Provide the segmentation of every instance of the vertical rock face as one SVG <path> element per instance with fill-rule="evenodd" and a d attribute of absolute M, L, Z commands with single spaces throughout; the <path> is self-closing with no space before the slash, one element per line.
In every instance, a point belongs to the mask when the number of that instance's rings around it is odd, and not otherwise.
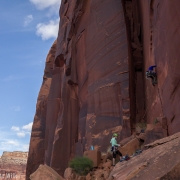
<path fill-rule="evenodd" d="M 163 119 L 163 125 L 166 119 L 166 132 L 161 128 L 157 128 L 153 135 L 148 137 L 150 143 L 153 138 L 157 139 L 163 136 L 170 135 L 180 130 L 178 119 L 180 115 L 178 109 L 180 93 L 179 84 L 180 76 L 179 72 L 180 64 L 178 60 L 179 55 L 178 47 L 180 40 L 180 31 L 178 18 L 180 14 L 179 10 L 180 4 L 179 0 L 166 1 L 156 0 L 62 0 L 60 10 L 60 19 L 59 32 L 57 40 L 53 45 L 47 57 L 43 83 L 38 98 L 37 105 L 37 109 L 32 130 L 27 169 L 27 179 L 29 179 L 29 175 L 35 171 L 40 164 L 46 164 L 62 175 L 70 159 L 76 155 L 80 155 L 92 145 L 97 149 L 103 152 L 107 150 L 112 133 L 116 132 L 120 135 L 120 139 L 130 136 L 137 122 L 153 123 L 157 119 Z M 145 72 L 149 66 L 157 64 L 158 83 L 154 88 L 149 80 L 145 79 Z"/>
<path fill-rule="evenodd" d="M 51 85 L 53 70 L 53 66 L 56 49 L 56 41 L 55 41 L 50 50 L 47 57 L 46 61 L 44 74 L 43 78 L 43 82 L 39 93 L 36 108 L 36 112 L 32 129 L 30 145 L 30 151 L 28 156 L 27 169 L 27 175 L 28 179 L 31 173 L 32 173 L 38 168 L 39 164 L 44 164 L 45 150 L 45 137 L 46 123 L 47 115 L 46 117 L 48 98 L 49 92 Z"/>
<path fill-rule="evenodd" d="M 91 144 L 105 152 L 109 144 L 109 140 L 114 132 L 120 133 L 122 138 L 130 135 L 129 90 L 128 55 L 128 48 L 126 30 L 123 7 L 120 1 L 112 0 L 103 2 L 99 1 L 72 1 L 64 1 L 61 6 L 60 13 L 61 20 L 59 29 L 60 29 L 57 41 L 57 48 L 55 60 L 55 66 L 60 68 L 52 78 L 51 88 L 49 96 L 49 108 L 47 108 L 47 121 L 46 136 L 45 140 L 47 145 L 45 152 L 45 163 L 53 168 L 60 173 L 67 167 L 69 159 L 76 154 L 81 155 L 85 149 L 89 149 Z"/>
<path fill-rule="evenodd" d="M 180 131 L 178 106 L 180 89 L 179 91 L 179 81 L 180 77 L 178 69 L 180 68 L 180 63 L 177 61 L 180 56 L 179 52 L 177 48 L 180 41 L 179 35 L 180 31 L 179 24 L 179 20 L 175 17 L 180 14 L 176 7 L 180 7 L 180 2 L 175 0 L 171 2 L 170 1 L 150 0 L 123 0 L 126 22 L 128 41 L 130 45 L 130 51 L 131 57 L 129 57 L 129 63 L 132 65 L 129 70 L 130 74 L 130 96 L 132 124 L 139 122 L 142 120 L 149 124 L 150 123 L 155 123 L 159 119 L 166 119 L 166 127 L 167 125 L 166 135 L 171 135 Z M 158 84 L 154 87 L 152 86 L 151 81 L 144 78 L 145 72 L 149 66 L 156 64 L 157 66 L 156 70 L 158 78 Z M 165 136 L 164 130 L 159 130 L 153 134 L 158 138 Z"/>
<path fill-rule="evenodd" d="M 39 164 L 45 163 L 61 174 L 68 165 L 68 161 L 75 155 L 82 155 L 84 150 L 89 149 L 91 144 L 102 151 L 106 151 L 111 137 L 114 132 L 120 133 L 121 138 L 131 135 L 130 120 L 129 85 L 128 48 L 126 28 L 122 3 L 120 1 L 110 0 L 104 2 L 98 1 L 73 1 L 62 1 L 60 12 L 61 19 L 54 63 L 54 67 L 48 80 L 44 80 L 39 94 L 36 113 L 33 127 L 27 169 L 27 177 L 36 170 Z M 43 99 L 41 93 L 44 92 Z"/>
<path fill-rule="evenodd" d="M 151 6 L 149 9 L 151 18 L 150 25 L 151 29 L 150 34 L 150 39 L 152 39 L 150 44 L 152 47 L 149 52 L 150 58 L 145 60 L 146 66 L 152 63 L 157 64 L 158 82 L 158 86 L 156 86 L 155 91 L 156 97 L 152 97 L 152 99 L 148 101 L 150 108 L 148 111 L 148 116 L 147 120 L 151 121 L 161 114 L 160 112 L 162 111 L 162 115 L 166 117 L 167 119 L 168 130 L 168 134 L 171 135 L 175 133 L 180 131 L 180 120 L 179 122 L 180 114 L 179 108 L 180 96 L 180 60 L 179 62 L 180 55 L 180 51 L 178 50 L 178 46 L 180 42 L 180 31 L 179 24 L 180 22 L 178 18 L 175 18 L 180 16 L 180 13 L 176 7 L 180 7 L 180 1 L 175 0 L 171 1 L 163 1 L 157 0 L 151 2 Z M 147 100 L 152 92 L 151 88 L 147 83 Z M 159 112 L 156 104 L 160 104 L 161 110 L 160 108 Z"/>

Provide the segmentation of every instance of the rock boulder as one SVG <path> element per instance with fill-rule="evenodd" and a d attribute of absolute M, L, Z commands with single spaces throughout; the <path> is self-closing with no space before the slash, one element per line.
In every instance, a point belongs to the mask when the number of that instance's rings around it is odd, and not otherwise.
<path fill-rule="evenodd" d="M 64 180 L 64 178 L 63 178 L 55 171 L 51 168 L 46 165 L 40 165 L 36 171 L 32 174 L 30 176 L 30 180 L 42 180 L 40 179 L 45 180 Z"/>
<path fill-rule="evenodd" d="M 90 151 L 85 151 L 84 154 L 84 156 L 92 160 L 93 162 L 93 167 L 98 167 L 98 166 L 101 162 L 101 152 L 96 150 L 88 150 Z"/>
<path fill-rule="evenodd" d="M 125 161 L 117 164 L 111 173 L 109 178 L 113 176 L 115 178 L 113 179 L 118 179 L 122 178 L 123 179 L 142 180 L 147 179 L 145 180 L 160 179 L 180 179 L 180 165 L 179 167 L 180 161 L 180 133 L 177 133 L 177 134 L 158 140 L 146 146 L 148 149 L 143 151 L 141 154 L 130 159 L 129 161 Z"/>

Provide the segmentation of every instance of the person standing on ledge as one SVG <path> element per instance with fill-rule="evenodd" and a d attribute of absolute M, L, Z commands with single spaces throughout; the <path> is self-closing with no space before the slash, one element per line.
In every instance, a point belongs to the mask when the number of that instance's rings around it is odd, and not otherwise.
<path fill-rule="evenodd" d="M 120 144 L 117 144 L 117 140 L 116 140 L 118 136 L 117 133 L 114 133 L 112 138 L 110 142 L 112 147 L 111 150 L 113 153 L 113 166 L 115 166 L 116 153 L 117 154 L 120 156 L 120 160 L 121 160 L 122 154 L 118 149 L 119 146 L 120 148 Z"/>
<path fill-rule="evenodd" d="M 156 83 L 157 85 L 157 75 L 154 69 L 155 69 L 156 65 L 152 66 L 150 66 L 146 72 L 146 78 L 151 78 L 152 80 L 152 84 L 154 87 Z"/>

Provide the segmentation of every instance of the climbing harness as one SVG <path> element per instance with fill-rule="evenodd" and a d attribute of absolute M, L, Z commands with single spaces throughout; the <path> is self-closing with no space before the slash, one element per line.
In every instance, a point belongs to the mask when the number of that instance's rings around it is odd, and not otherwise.
<path fill-rule="evenodd" d="M 116 153 L 117 149 L 118 151 L 118 146 L 112 146 L 111 148 L 111 152 Z"/>
<path fill-rule="evenodd" d="M 156 72 L 148 71 L 146 73 L 146 77 L 149 78 L 151 78 L 152 82 L 152 84 L 154 87 L 157 83 L 157 76 Z"/>

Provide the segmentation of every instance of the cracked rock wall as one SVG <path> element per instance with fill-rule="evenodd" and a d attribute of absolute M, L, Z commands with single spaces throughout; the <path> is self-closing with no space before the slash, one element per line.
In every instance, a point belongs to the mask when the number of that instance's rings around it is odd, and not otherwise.
<path fill-rule="evenodd" d="M 149 142 L 159 138 L 173 134 L 180 130 L 179 121 L 180 112 L 178 108 L 180 95 L 179 82 L 180 76 L 179 72 L 180 64 L 178 58 L 180 57 L 179 44 L 180 40 L 179 15 L 180 0 L 174 0 L 168 1 L 156 0 L 61 0 L 59 32 L 57 40 L 51 48 L 47 57 L 43 83 L 38 97 L 36 113 L 32 130 L 26 175 L 26 179 L 29 179 L 29 175 L 35 171 L 40 164 L 46 164 L 62 175 L 70 159 L 77 155 L 82 155 L 85 150 L 89 149 L 91 145 L 103 152 L 107 150 L 112 133 L 116 132 L 119 133 L 119 140 L 124 138 L 130 136 L 136 123 L 143 121 L 148 124 L 152 124 L 157 119 L 162 119 L 166 121 L 164 128 L 158 127 L 147 136 Z M 145 72 L 148 67 L 153 64 L 157 64 L 158 84 L 154 88 L 150 81 L 145 78 Z"/>
<path fill-rule="evenodd" d="M 147 116 L 146 121 L 149 123 L 153 123 L 156 118 L 161 116 L 167 118 L 167 124 L 168 130 L 167 135 L 171 135 L 175 133 L 180 131 L 180 120 L 179 122 L 180 114 L 179 108 L 180 96 L 180 70 L 179 72 L 180 64 L 180 52 L 178 48 L 180 41 L 180 26 L 179 28 L 180 20 L 176 17 L 180 17 L 180 13 L 178 9 L 180 6 L 180 1 L 176 0 L 169 1 L 153 0 L 149 0 L 145 1 L 141 0 L 140 5 L 141 11 L 143 38 L 144 65 L 145 69 L 147 69 L 149 65 L 156 64 L 157 66 L 158 84 L 155 88 L 151 85 L 150 81 L 146 80 L 145 89 L 146 87 L 146 100 Z"/>
<path fill-rule="evenodd" d="M 37 108 L 31 138 L 27 170 L 27 180 L 31 173 L 35 171 L 40 163 L 45 163 L 55 169 L 58 173 L 63 174 L 64 169 L 68 166 L 68 161 L 75 155 L 82 155 L 84 150 L 89 149 L 91 144 L 102 151 L 106 151 L 113 132 L 120 133 L 121 139 L 131 134 L 130 126 L 129 81 L 128 48 L 124 13 L 121 1 L 113 0 L 107 0 L 102 2 L 101 0 L 69 0 L 67 1 L 62 1 L 60 11 L 60 22 L 55 55 L 54 67 L 50 74 L 49 83 L 45 86 L 47 79 L 44 80 L 38 99 Z M 55 45 L 54 44 L 46 60 L 54 56 L 54 51 Z M 46 89 L 45 95 L 41 98 L 43 90 Z M 51 64 L 46 62 L 46 66 Z"/>

